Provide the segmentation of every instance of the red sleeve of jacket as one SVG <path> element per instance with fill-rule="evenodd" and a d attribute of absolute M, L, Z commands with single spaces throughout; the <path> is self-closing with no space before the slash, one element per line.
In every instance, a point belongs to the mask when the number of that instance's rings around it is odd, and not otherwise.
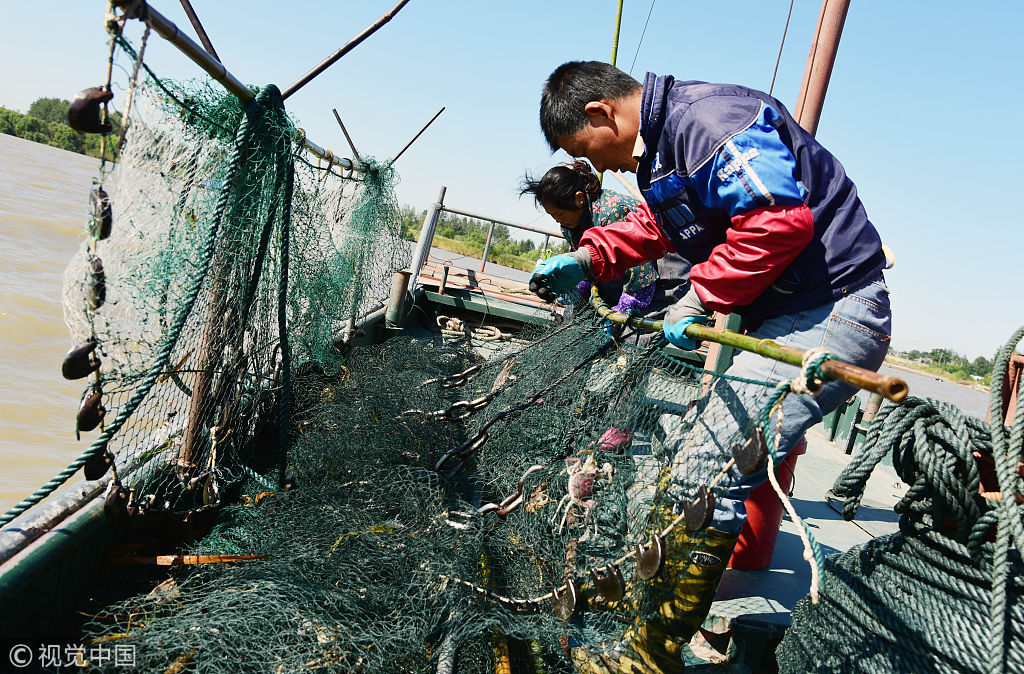
<path fill-rule="evenodd" d="M 766 290 L 810 242 L 814 234 L 814 223 L 812 214 L 806 203 L 792 206 L 763 207 L 735 215 L 731 218 L 732 226 L 726 231 L 726 241 L 715 247 L 707 260 L 693 266 L 690 275 L 692 285 L 703 302 L 710 309 L 724 313 L 748 305 Z"/>
<path fill-rule="evenodd" d="M 657 223 L 647 203 L 643 202 L 629 213 L 624 221 L 598 227 L 593 227 L 583 234 L 580 241 L 580 248 L 586 248 L 590 253 L 593 269 L 593 276 L 595 281 L 608 281 L 624 276 L 627 270 L 647 261 L 660 259 L 670 252 L 674 252 L 674 248 Z"/>

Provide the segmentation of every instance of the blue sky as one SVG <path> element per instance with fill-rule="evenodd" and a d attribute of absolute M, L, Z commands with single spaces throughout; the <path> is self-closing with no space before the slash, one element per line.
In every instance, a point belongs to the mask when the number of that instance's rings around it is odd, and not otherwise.
<path fill-rule="evenodd" d="M 1019 209 L 1008 197 L 1020 193 L 1024 139 L 1017 116 L 1022 107 L 1020 35 L 1024 34 L 1024 3 L 1006 0 L 973 5 L 949 2 L 907 3 L 854 0 L 850 9 L 817 136 L 844 163 L 882 237 L 895 250 L 896 267 L 887 273 L 894 307 L 894 346 L 898 349 L 950 347 L 970 357 L 990 356 L 1024 320 L 1020 291 L 1024 284 L 1024 232 Z M 516 192 L 523 171 L 541 173 L 565 155 L 551 156 L 540 134 L 536 116 L 541 84 L 554 67 L 569 59 L 610 59 L 616 0 L 522 0 L 515 2 L 468 0 L 412 0 L 388 25 L 287 101 L 288 108 L 316 142 L 348 156 L 347 146 L 330 110 L 337 107 L 360 152 L 382 159 L 393 156 L 442 105 L 447 110 L 398 162 L 400 203 L 426 209 L 444 184 L 450 206 L 552 229 L 556 225 Z M 640 79 L 647 70 L 688 79 L 733 82 L 768 91 L 789 5 L 788 0 L 753 0 L 722 3 L 658 0 L 638 52 L 637 47 L 651 4 L 648 0 L 625 0 L 617 65 Z M 279 2 L 275 1 L 192 0 L 226 67 L 246 83 L 286 86 L 390 8 L 395 0 Z M 30 3 L 5 2 L 0 35 L 0 105 L 24 111 L 39 96 L 65 97 L 104 80 L 103 0 L 54 0 L 44 13 Z M 793 107 L 821 3 L 816 0 L 796 0 L 773 95 Z M 196 68 L 161 39 L 152 39 L 146 60 L 162 76 L 183 79 L 199 76 Z M 191 28 L 177 0 L 156 0 L 152 5 L 191 35 Z"/>

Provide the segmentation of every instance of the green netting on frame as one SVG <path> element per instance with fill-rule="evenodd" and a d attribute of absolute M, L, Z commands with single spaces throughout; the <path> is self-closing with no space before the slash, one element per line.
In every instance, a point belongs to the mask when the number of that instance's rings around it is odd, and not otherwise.
<path fill-rule="evenodd" d="M 102 166 L 96 189 L 109 203 L 109 228 L 102 227 L 99 208 L 90 223 L 90 234 L 65 274 L 64 307 L 73 346 L 94 342 L 101 365 L 86 381 L 82 400 L 106 409 L 91 449 L 93 458 L 113 457 L 120 474 L 132 473 L 119 496 L 133 510 L 188 513 L 218 506 L 227 492 L 249 477 L 277 486 L 286 471 L 291 373 L 302 366 L 337 373 L 345 358 L 336 341 L 350 321 L 386 299 L 392 273 L 406 264 L 409 245 L 401 240 L 393 191 L 396 175 L 389 170 L 342 176 L 337 169 L 309 162 L 301 145 L 301 133 L 286 114 L 276 87 L 266 87 L 247 105 L 207 83 L 177 83 L 158 79 L 146 68 L 135 68 L 135 51 L 118 37 L 116 55 L 133 74 L 124 86 L 132 103 L 124 105 L 127 133 L 115 164 Z"/>

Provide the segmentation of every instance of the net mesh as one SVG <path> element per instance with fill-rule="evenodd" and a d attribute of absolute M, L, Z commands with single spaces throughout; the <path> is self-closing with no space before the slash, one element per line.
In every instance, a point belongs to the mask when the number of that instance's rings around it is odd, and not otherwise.
<path fill-rule="evenodd" d="M 117 510 L 142 536 L 171 530 L 193 536 L 181 547 L 145 552 L 178 556 L 168 580 L 107 606 L 85 626 L 86 644 L 136 645 L 136 664 L 145 671 L 498 671 L 508 663 L 527 671 L 569 671 L 573 649 L 583 645 L 598 655 L 615 647 L 625 630 L 656 617 L 664 598 L 656 587 L 636 581 L 637 545 L 682 523 L 678 508 L 707 486 L 720 495 L 735 474 L 714 484 L 736 445 L 747 440 L 759 414 L 733 401 L 766 397 L 764 382 L 700 381 L 703 373 L 652 344 L 638 346 L 609 341 L 591 309 L 580 305 L 566 323 L 523 330 L 509 343 L 452 336 L 427 315 L 417 337 L 399 336 L 377 345 L 354 346 L 335 339 L 351 319 L 378 306 L 393 271 L 404 266 L 410 252 L 401 239 L 389 170 L 348 177 L 308 162 L 297 146 L 300 135 L 270 86 L 246 106 L 202 83 L 175 84 L 149 76 L 137 86 L 117 167 L 99 181 L 113 204 L 112 235 L 88 240 L 66 273 L 65 312 L 75 343 L 95 339 L 102 364 L 85 394 L 100 392 L 107 413 L 94 447 L 113 456 L 123 483 Z M 610 602 L 593 579 L 614 563 L 626 577 L 624 600 Z M 566 601 L 571 579 L 579 592 L 576 611 Z M 704 448 L 692 454 L 678 444 L 688 436 Z M 248 555 L 249 561 L 223 562 L 222 555 Z"/>

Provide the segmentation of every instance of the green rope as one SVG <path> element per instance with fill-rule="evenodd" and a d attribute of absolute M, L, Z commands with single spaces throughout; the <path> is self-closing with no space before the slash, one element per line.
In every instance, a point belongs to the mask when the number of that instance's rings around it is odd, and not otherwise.
<path fill-rule="evenodd" d="M 291 352 L 287 331 L 288 271 L 289 241 L 291 206 L 294 190 L 294 165 L 289 159 L 291 155 L 290 148 L 286 148 L 282 153 L 283 161 L 287 161 L 285 193 L 282 205 L 282 217 L 280 235 L 280 273 L 278 295 L 278 325 L 282 363 L 282 375 L 280 403 L 278 415 L 279 434 L 278 438 L 279 448 L 278 482 L 281 489 L 285 487 L 289 438 L 289 412 L 291 377 Z M 283 107 L 278 89 L 274 86 L 275 100 Z M 282 144 L 287 144 L 288 140 L 282 140 Z"/>
<path fill-rule="evenodd" d="M 1024 428 L 1024 413 L 1018 412 L 1008 436 L 1001 417 L 1003 380 L 994 382 L 989 425 L 946 403 L 909 397 L 902 405 L 883 405 L 871 426 L 863 447 L 836 481 L 833 492 L 846 499 L 842 516 L 853 519 L 873 468 L 888 455 L 899 477 L 909 486 L 894 510 L 901 515 L 900 533 L 880 537 L 828 560 L 829 584 L 817 608 L 804 600 L 793 609 L 793 625 L 777 652 L 781 672 L 826 671 L 907 671 L 995 673 L 1024 670 L 1024 564 L 1021 559 L 1024 506 L 1010 495 L 1024 490 L 1016 471 Z M 1002 500 L 994 502 L 979 497 L 981 477 L 974 454 L 994 458 Z M 1010 354 L 1024 335 L 1024 327 L 997 354 L 993 371 L 1005 374 Z"/>
<path fill-rule="evenodd" d="M 235 179 L 243 159 L 242 150 L 249 140 L 251 127 L 250 119 L 255 109 L 262 106 L 267 94 L 266 88 L 250 105 L 246 116 L 241 120 L 229 158 L 229 166 L 218 199 L 216 210 L 212 221 L 202 259 L 202 272 L 196 276 L 191 287 L 186 295 L 165 342 L 157 354 L 155 362 L 131 398 L 91 446 L 59 473 L 19 503 L 0 516 L 0 526 L 4 526 L 32 506 L 38 503 L 67 481 L 90 459 L 104 451 L 109 440 L 117 433 L 146 397 L 158 378 L 166 371 L 170 358 L 186 321 L 191 313 L 206 276 L 217 245 L 217 234 L 224 214 L 229 204 Z"/>

